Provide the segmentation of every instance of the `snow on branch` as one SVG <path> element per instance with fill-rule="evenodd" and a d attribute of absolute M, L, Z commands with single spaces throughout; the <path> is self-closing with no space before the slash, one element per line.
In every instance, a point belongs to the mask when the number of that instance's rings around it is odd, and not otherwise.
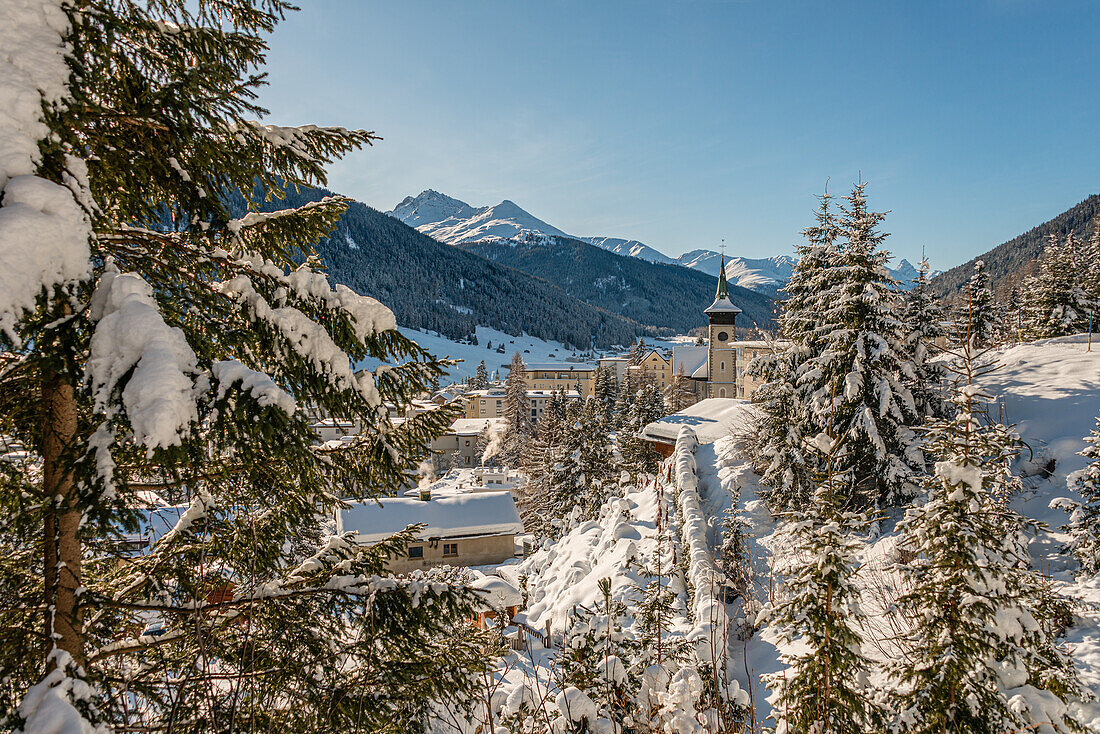
<path fill-rule="evenodd" d="M 39 143 L 51 133 L 43 118 L 43 105 L 57 105 L 66 98 L 69 75 L 63 38 L 68 29 L 68 19 L 58 3 L 35 0 L 5 0 L 0 6 L 0 202 L 0 328 L 16 345 L 21 341 L 15 332 L 15 324 L 25 313 L 33 310 L 42 291 L 86 277 L 88 271 L 90 226 L 86 213 L 78 201 L 88 199 L 82 173 L 73 179 L 74 187 L 81 190 L 78 194 L 61 185 L 34 175 L 41 162 Z M 75 169 L 83 167 L 74 159 L 68 163 Z"/>
<path fill-rule="evenodd" d="M 121 395 L 123 407 L 136 441 L 150 450 L 179 444 L 197 418 L 196 389 L 193 378 L 198 372 L 196 356 L 180 328 L 168 326 L 163 319 L 149 284 L 136 273 L 119 273 L 110 262 L 91 299 L 91 318 L 98 322 L 92 337 L 85 379 L 91 389 L 96 409 L 112 416 L 118 410 L 112 403 L 115 391 L 124 379 Z"/>
<path fill-rule="evenodd" d="M 212 373 L 218 383 L 217 398 L 223 398 L 232 385 L 239 382 L 242 390 L 249 392 L 261 407 L 273 406 L 278 408 L 288 415 L 292 415 L 297 409 L 297 404 L 293 397 L 277 385 L 271 377 L 265 373 L 253 370 L 236 360 L 231 359 L 215 362 L 212 367 Z"/>

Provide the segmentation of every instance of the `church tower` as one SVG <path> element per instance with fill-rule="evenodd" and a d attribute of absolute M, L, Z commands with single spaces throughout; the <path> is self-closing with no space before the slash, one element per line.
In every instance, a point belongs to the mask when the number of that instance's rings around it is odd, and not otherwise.
<path fill-rule="evenodd" d="M 735 341 L 735 318 L 742 311 L 730 301 L 723 253 L 720 268 L 718 285 L 715 302 L 703 312 L 709 317 L 708 370 L 707 398 L 721 397 L 734 398 L 738 397 L 736 351 L 733 345 Z"/>

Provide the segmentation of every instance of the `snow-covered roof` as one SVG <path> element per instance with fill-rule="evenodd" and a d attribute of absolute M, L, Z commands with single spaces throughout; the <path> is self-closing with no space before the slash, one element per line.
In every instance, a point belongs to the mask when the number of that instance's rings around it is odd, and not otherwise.
<path fill-rule="evenodd" d="M 500 418 L 461 418 L 455 420 L 451 425 L 449 431 L 450 433 L 461 436 L 467 435 L 478 435 L 488 426 L 494 428 L 503 427 L 504 419 Z"/>
<path fill-rule="evenodd" d="M 709 379 L 709 360 L 704 360 L 700 366 L 691 373 L 691 378 L 705 380 Z"/>
<path fill-rule="evenodd" d="M 690 426 L 695 432 L 700 444 L 711 443 L 729 434 L 731 428 L 744 417 L 745 411 L 749 410 L 751 405 L 748 401 L 730 398 L 709 398 L 698 402 L 683 410 L 647 424 L 641 431 L 642 437 L 666 443 L 674 443 L 681 427 L 685 425 Z"/>
<path fill-rule="evenodd" d="M 525 365 L 525 368 L 528 372 L 533 371 L 575 371 L 580 372 L 596 370 L 598 366 L 584 363 L 560 362 L 558 363 L 533 363 Z"/>
<path fill-rule="evenodd" d="M 672 368 L 674 373 L 678 373 L 682 367 L 684 373 L 691 376 L 701 365 L 706 364 L 709 350 L 706 345 L 683 345 L 674 347 L 672 361 Z"/>
<path fill-rule="evenodd" d="M 741 309 L 734 305 L 728 298 L 719 297 L 703 312 L 708 314 L 721 312 L 732 313 L 736 314 L 741 313 Z"/>
<path fill-rule="evenodd" d="M 469 583 L 468 588 L 477 590 L 482 598 L 484 606 L 492 610 L 523 606 L 523 598 L 521 592 L 513 585 L 499 576 L 493 575 L 485 575 Z"/>
<path fill-rule="evenodd" d="M 383 498 L 377 502 L 358 502 L 337 513 L 337 532 L 356 532 L 358 543 L 374 543 L 387 538 L 411 525 L 420 523 L 425 525 L 420 534 L 420 539 L 516 534 L 523 533 L 523 526 L 511 494 L 505 491 L 444 496 L 425 501 L 405 497 Z"/>
<path fill-rule="evenodd" d="M 580 398 L 580 392 L 571 389 L 563 391 L 557 390 L 540 389 L 538 390 L 527 390 L 525 393 L 527 397 L 536 398 L 549 397 L 555 394 L 556 392 L 561 394 L 564 398 Z"/>

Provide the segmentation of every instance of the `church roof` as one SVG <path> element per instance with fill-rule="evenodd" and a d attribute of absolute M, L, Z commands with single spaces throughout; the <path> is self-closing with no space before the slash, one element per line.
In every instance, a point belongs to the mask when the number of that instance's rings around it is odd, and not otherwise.
<path fill-rule="evenodd" d="M 718 284 L 715 301 L 703 312 L 708 314 L 721 312 L 726 313 L 742 313 L 740 309 L 732 303 L 729 297 L 728 283 L 725 271 L 724 254 L 722 254 L 720 264 L 720 269 L 718 277 Z"/>

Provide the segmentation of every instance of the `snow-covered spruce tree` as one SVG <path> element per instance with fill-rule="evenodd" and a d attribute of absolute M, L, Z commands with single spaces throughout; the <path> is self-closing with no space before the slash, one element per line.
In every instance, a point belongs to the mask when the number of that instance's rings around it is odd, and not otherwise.
<path fill-rule="evenodd" d="M 1049 603 L 1050 590 L 1030 567 L 1026 536 L 1033 526 L 1007 504 L 1019 482 L 1009 473 L 1009 463 L 1019 450 L 1019 438 L 1007 427 L 990 421 L 983 408 L 986 398 L 975 381 L 992 366 L 978 364 L 978 353 L 971 340 L 964 340 L 952 368 L 962 379 L 954 397 L 955 417 L 930 423 L 927 440 L 936 467 L 923 483 L 930 496 L 925 504 L 909 511 L 900 525 L 902 546 L 916 554 L 915 560 L 898 568 L 910 585 L 897 604 L 912 622 L 904 653 L 890 668 L 896 685 L 889 702 L 893 715 L 891 730 L 929 734 L 947 731 L 989 734 L 1045 725 L 1058 732 L 1083 731 L 1067 711 L 1067 705 L 1083 693 L 1071 660 L 1051 633 L 1051 618 L 1058 605 Z"/>
<path fill-rule="evenodd" d="M 1091 270 L 1091 264 L 1084 261 L 1083 250 L 1071 232 L 1063 240 L 1052 234 L 1047 247 L 1040 259 L 1038 271 L 1034 277 L 1029 279 L 1025 291 L 1025 308 L 1027 335 L 1033 339 L 1055 337 L 1077 333 L 1087 329 L 1090 310 L 1096 308 L 1096 303 L 1090 296 L 1080 275 Z"/>
<path fill-rule="evenodd" d="M 504 417 L 506 426 L 502 448 L 500 455 L 504 464 L 514 468 L 519 467 L 530 440 L 532 426 L 530 417 L 530 404 L 526 394 L 528 387 L 525 364 L 518 350 L 511 360 L 508 375 L 505 382 Z"/>
<path fill-rule="evenodd" d="M 563 646 L 555 661 L 560 670 L 562 684 L 582 690 L 597 706 L 599 718 L 612 723 L 614 731 L 626 733 L 636 731 L 633 725 L 638 672 L 631 664 L 637 656 L 639 646 L 627 626 L 629 621 L 626 604 L 612 598 L 609 579 L 602 579 L 597 583 L 601 594 L 601 605 L 592 609 L 577 605 L 573 610 L 566 627 Z"/>
<path fill-rule="evenodd" d="M 641 474 L 651 474 L 656 472 L 660 457 L 652 443 L 641 438 L 640 434 L 646 425 L 666 415 L 666 407 L 660 391 L 655 382 L 648 382 L 638 392 L 635 399 L 628 409 L 622 425 L 617 434 L 617 440 L 623 463 L 623 468 L 636 477 Z"/>
<path fill-rule="evenodd" d="M 931 360 L 935 353 L 937 340 L 946 336 L 943 309 L 928 282 L 929 265 L 925 258 L 919 262 L 917 277 L 913 279 L 912 287 L 902 295 L 901 317 L 904 333 L 904 348 L 912 363 L 912 373 L 904 376 L 910 390 L 918 417 L 946 417 L 949 405 L 945 396 L 946 382 L 946 373 L 942 366 Z M 984 287 L 986 308 L 991 309 L 991 293 Z M 987 343 L 992 338 L 989 332 L 983 337 Z M 993 329 L 990 323 L 983 323 L 982 328 Z M 971 295 L 984 289 L 970 288 Z M 972 276 L 971 287 L 975 283 Z"/>
<path fill-rule="evenodd" d="M 470 389 L 488 389 L 490 385 L 489 373 L 485 364 L 484 360 L 481 360 L 476 370 L 475 376 L 470 381 L 469 385 Z"/>
<path fill-rule="evenodd" d="M 923 457 L 913 426 L 919 422 L 913 397 L 905 383 L 913 374 L 913 364 L 905 350 L 903 327 L 895 311 L 894 284 L 885 267 L 889 253 L 879 248 L 886 235 L 876 229 L 886 215 L 868 210 L 864 183 L 860 181 L 846 198 L 838 225 L 846 242 L 833 261 L 824 263 L 824 271 L 836 273 L 826 291 L 819 296 L 823 299 L 804 359 L 796 368 L 795 377 L 800 399 L 806 404 L 808 414 L 801 435 L 813 436 L 831 427 L 831 433 L 845 444 L 845 464 L 835 470 L 851 479 L 851 487 L 844 494 L 845 504 L 857 507 L 899 503 L 909 496 L 912 478 L 923 469 Z"/>
<path fill-rule="evenodd" d="M 640 365 L 649 350 L 646 346 L 643 339 L 640 337 L 632 346 L 628 354 L 628 364 L 631 366 L 636 366 Z"/>
<path fill-rule="evenodd" d="M 545 484 L 548 517 L 563 518 L 577 508 L 585 518 L 592 515 L 602 506 L 608 490 L 617 476 L 607 424 L 603 421 L 599 403 L 590 397 L 582 401 L 571 401 L 567 410 L 560 446 L 553 455 L 556 460 L 547 473 Z"/>
<path fill-rule="evenodd" d="M 867 676 L 872 662 L 862 653 L 860 595 L 857 583 L 859 545 L 854 536 L 868 527 L 866 517 L 840 510 L 844 492 L 851 482 L 834 470 L 834 465 L 843 465 L 844 446 L 823 432 L 814 439 L 814 448 L 826 461 L 825 475 L 807 510 L 789 514 L 783 531 L 789 541 L 783 569 L 785 593 L 765 607 L 761 615 L 776 631 L 786 669 L 766 677 L 778 733 L 853 734 L 874 730 L 881 717 Z"/>
<path fill-rule="evenodd" d="M 637 397 L 637 393 L 641 386 L 635 374 L 636 370 L 628 370 L 618 385 L 618 391 L 612 412 L 612 426 L 617 431 L 621 429 L 629 411 Z"/>
<path fill-rule="evenodd" d="M 967 283 L 961 300 L 956 310 L 955 321 L 960 324 L 969 324 L 971 337 L 976 340 L 976 347 L 987 347 L 993 343 L 999 314 L 999 310 L 989 287 L 989 276 L 985 269 L 985 262 L 979 258 L 974 265 L 974 271 Z"/>
<path fill-rule="evenodd" d="M 1096 425 L 1085 439 L 1088 446 L 1079 454 L 1091 460 L 1090 464 L 1072 477 L 1073 483 L 1080 495 L 1080 501 L 1059 500 L 1055 502 L 1070 513 L 1070 520 L 1063 529 L 1071 535 L 1067 547 L 1076 557 L 1080 563 L 1080 574 L 1088 578 L 1100 572 L 1100 417 Z"/>
<path fill-rule="evenodd" d="M 385 726 L 417 731 L 433 700 L 461 701 L 471 690 L 469 674 L 484 665 L 479 636 L 463 623 L 474 610 L 469 598 L 445 585 L 389 577 L 383 564 L 410 536 L 363 550 L 346 537 L 323 537 L 318 518 L 331 517 L 343 500 L 396 491 L 413 477 L 424 446 L 450 422 L 446 410 L 424 414 L 395 427 L 382 403 L 405 406 L 433 385 L 445 366 L 396 331 L 392 313 L 375 300 L 329 284 L 312 259 L 312 244 L 330 231 L 346 205 L 339 197 L 272 214 L 233 216 L 231 197 L 278 194 L 285 185 L 322 183 L 327 162 L 374 139 L 370 132 L 318 127 L 282 128 L 254 123 L 266 37 L 290 6 L 280 2 L 17 2 L 0 11 L 0 76 L 17 101 L 0 109 L 0 354 L 0 435 L 25 447 L 31 459 L 0 470 L 2 616 L 0 717 L 17 730 L 41 731 L 46 717 L 91 731 L 96 722 L 120 730 L 373 731 Z M 182 505 L 179 522 L 142 553 L 117 542 L 141 523 L 149 491 Z M 361 436 L 338 449 L 315 447 L 311 411 L 362 424 Z M 384 366 L 356 374 L 351 365 L 368 359 Z"/>
<path fill-rule="evenodd" d="M 613 419 L 614 407 L 619 385 L 613 368 L 609 366 L 601 366 L 596 369 L 594 377 L 594 396 L 600 404 L 606 421 L 610 423 Z"/>
<path fill-rule="evenodd" d="M 781 303 L 779 318 L 781 335 L 789 342 L 789 347 L 755 358 L 749 366 L 749 373 L 762 383 L 754 393 L 753 400 L 759 407 L 759 415 L 751 444 L 754 463 L 763 477 L 769 502 L 774 509 L 803 508 L 814 490 L 813 473 L 818 470 L 815 456 L 804 453 L 805 437 L 817 435 L 810 425 L 807 407 L 796 382 L 800 366 L 812 355 L 820 352 L 823 344 L 815 326 L 827 306 L 826 296 L 836 284 L 839 271 L 834 267 L 840 256 L 838 241 L 840 232 L 833 207 L 833 197 L 826 192 L 818 197 L 819 206 L 815 213 L 816 223 L 802 232 L 805 242 L 797 247 L 798 260 L 791 277 L 783 291 L 786 297 Z"/>
<path fill-rule="evenodd" d="M 553 391 L 535 427 L 527 449 L 523 454 L 522 468 L 526 475 L 526 479 L 519 492 L 519 506 L 526 530 L 537 534 L 550 535 L 553 521 L 556 517 L 554 502 L 549 486 L 552 469 L 564 459 L 564 450 L 567 414 L 567 400 L 560 391 Z"/>

